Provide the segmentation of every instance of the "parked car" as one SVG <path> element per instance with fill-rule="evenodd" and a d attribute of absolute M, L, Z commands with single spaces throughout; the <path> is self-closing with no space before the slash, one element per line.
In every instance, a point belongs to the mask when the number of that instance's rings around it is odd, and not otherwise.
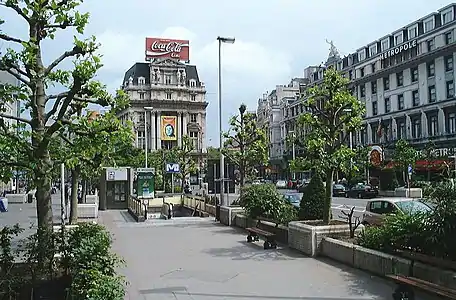
<path fill-rule="evenodd" d="M 287 182 L 284 180 L 278 180 L 276 183 L 276 188 L 281 189 L 286 189 L 287 187 Z"/>
<path fill-rule="evenodd" d="M 332 193 L 334 197 L 342 196 L 343 197 L 345 196 L 347 191 L 345 186 L 341 184 L 334 184 L 333 187 L 333 191 Z"/>
<path fill-rule="evenodd" d="M 284 194 L 284 196 L 285 200 L 295 207 L 298 208 L 300 208 L 301 197 L 300 194 L 296 193 L 286 193 L 288 194 Z"/>
<path fill-rule="evenodd" d="M 309 183 L 309 181 L 305 181 L 305 179 L 302 183 L 297 186 L 297 188 L 296 188 L 299 193 L 303 193 L 305 188 Z"/>
<path fill-rule="evenodd" d="M 366 226 L 367 225 L 381 225 L 383 220 L 386 215 L 394 213 L 413 214 L 421 212 L 424 213 L 431 211 L 433 208 L 429 205 L 424 202 L 420 199 L 400 198 L 401 199 L 393 198 L 385 199 L 371 200 L 367 202 L 365 211 L 363 215 L 363 219 L 362 224 Z"/>
<path fill-rule="evenodd" d="M 252 185 L 260 185 L 262 182 L 259 180 L 253 180 Z"/>
<path fill-rule="evenodd" d="M 377 196 L 378 196 L 378 189 L 375 188 L 369 185 L 359 183 L 350 188 L 346 193 L 346 197 L 349 198 L 360 198 L 358 199 L 367 198 L 373 198 Z"/>

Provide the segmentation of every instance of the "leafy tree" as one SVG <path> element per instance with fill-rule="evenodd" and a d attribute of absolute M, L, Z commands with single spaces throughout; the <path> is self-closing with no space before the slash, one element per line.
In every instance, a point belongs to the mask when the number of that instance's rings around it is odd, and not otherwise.
<path fill-rule="evenodd" d="M 220 152 L 218 148 L 210 147 L 208 147 L 207 150 L 207 159 L 210 160 L 220 159 Z"/>
<path fill-rule="evenodd" d="M 414 166 L 420 154 L 411 146 L 409 144 L 406 140 L 400 139 L 396 144 L 393 155 L 393 159 L 394 165 L 397 169 L 399 171 L 403 174 L 403 178 L 404 182 L 409 182 L 407 174 L 409 164 L 410 165 Z"/>
<path fill-rule="evenodd" d="M 248 176 L 254 176 L 256 173 L 256 168 L 267 163 L 268 157 L 268 150 L 265 130 L 258 127 L 255 114 L 246 112 L 247 106 L 243 104 L 239 108 L 239 115 L 235 116 L 230 119 L 230 131 L 224 134 L 225 141 L 222 153 L 227 156 L 238 169 L 239 171 L 239 183 L 242 188 L 245 184 L 246 180 Z"/>
<path fill-rule="evenodd" d="M 322 220 L 323 218 L 324 207 L 325 191 L 323 182 L 319 173 L 317 171 L 312 177 L 309 183 L 305 188 L 303 194 L 302 199 L 300 203 L 299 218 L 302 220 Z"/>
<path fill-rule="evenodd" d="M 431 181 L 431 163 L 436 157 L 435 148 L 435 144 L 431 141 L 426 144 L 423 154 L 423 157 L 426 161 L 427 176 L 427 180 L 428 182 Z"/>
<path fill-rule="evenodd" d="M 196 172 L 197 168 L 195 160 L 192 156 L 192 153 L 195 149 L 189 137 L 186 134 L 182 139 L 182 145 L 176 149 L 175 149 L 177 161 L 180 167 L 180 174 L 182 181 L 181 186 L 183 192 L 186 177 L 192 173 Z"/>
<path fill-rule="evenodd" d="M 59 152 L 50 152 L 60 155 L 54 159 L 63 161 L 71 171 L 71 194 L 70 217 L 70 223 L 76 223 L 78 218 L 77 209 L 78 200 L 77 193 L 80 179 L 99 178 L 101 173 L 102 167 L 116 166 L 116 159 L 119 155 L 119 150 L 126 148 L 133 143 L 134 139 L 131 127 L 123 125 L 117 118 L 112 111 L 102 116 L 92 117 L 88 116 L 74 117 L 71 125 L 66 128 L 66 132 L 61 132 L 61 137 L 64 142 L 61 146 Z"/>
<path fill-rule="evenodd" d="M 57 32 L 73 28 L 81 35 L 89 19 L 89 13 L 82 14 L 76 10 L 83 0 L 67 0 L 63 1 L 53 0 L 40 1 L 0 0 L 1 5 L 14 11 L 26 24 L 28 36 L 25 38 L 12 36 L 0 30 L 0 39 L 13 46 L 6 49 L 0 59 L 0 69 L 9 73 L 19 81 L 19 86 L 3 83 L 0 87 L 0 97 L 2 101 L 12 103 L 17 99 L 23 101 L 30 114 L 30 118 L 25 118 L 0 114 L 4 118 L 16 120 L 27 127 L 30 132 L 30 138 L 18 143 L 19 135 L 4 127 L 0 128 L 0 135 L 5 136 L 23 149 L 12 151 L 24 153 L 26 161 L 13 159 L 0 162 L 0 168 L 16 166 L 31 170 L 32 181 L 36 188 L 38 226 L 50 230 L 52 225 L 51 186 L 53 163 L 50 154 L 50 146 L 54 138 L 59 139 L 58 132 L 72 124 L 71 116 L 75 115 L 77 111 L 91 103 L 99 104 L 103 106 L 122 107 L 127 104 L 127 97 L 120 91 L 116 97 L 112 97 L 100 82 L 93 80 L 97 72 L 102 66 L 100 59 L 95 53 L 99 46 L 94 37 L 83 40 L 75 36 L 74 45 L 46 65 L 43 61 L 43 43 L 47 41 L 49 45 L 60 43 L 53 40 Z M 67 59 L 73 59 L 73 68 L 69 70 L 58 67 Z M 54 86 L 64 91 L 56 94 L 50 94 L 48 88 Z M 6 22 L 0 19 L 0 24 Z M 48 112 L 45 107 L 51 107 Z"/>
<path fill-rule="evenodd" d="M 349 136 L 348 132 L 353 132 L 361 128 L 364 111 L 364 105 L 353 95 L 349 89 L 349 80 L 341 76 L 338 71 L 330 68 L 325 71 L 323 83 L 307 90 L 307 98 L 302 102 L 305 108 L 305 112 L 299 116 L 297 123 L 299 129 L 305 131 L 304 147 L 306 154 L 303 160 L 309 167 L 313 167 L 323 171 L 326 178 L 326 192 L 324 201 L 323 222 L 329 223 L 331 211 L 332 186 L 335 170 L 346 170 L 346 162 L 354 157 L 355 152 L 346 146 L 346 142 Z"/>

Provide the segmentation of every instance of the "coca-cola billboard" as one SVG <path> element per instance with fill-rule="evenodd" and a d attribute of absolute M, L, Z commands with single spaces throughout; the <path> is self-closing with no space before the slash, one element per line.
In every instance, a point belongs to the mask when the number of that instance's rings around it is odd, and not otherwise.
<path fill-rule="evenodd" d="M 157 58 L 167 58 L 176 59 L 180 61 L 189 61 L 189 41 L 187 40 L 166 39 L 158 38 L 146 38 L 146 49 L 145 53 L 146 57 L 146 60 Z"/>

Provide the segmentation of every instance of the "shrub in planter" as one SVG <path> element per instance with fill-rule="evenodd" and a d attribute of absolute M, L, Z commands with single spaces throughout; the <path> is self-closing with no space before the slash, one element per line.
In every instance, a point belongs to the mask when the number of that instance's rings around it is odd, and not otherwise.
<path fill-rule="evenodd" d="M 302 199 L 300 203 L 299 219 L 304 220 L 319 220 L 323 219 L 323 218 L 325 191 L 324 185 L 320 175 L 316 172 L 309 183 L 304 189 Z"/>

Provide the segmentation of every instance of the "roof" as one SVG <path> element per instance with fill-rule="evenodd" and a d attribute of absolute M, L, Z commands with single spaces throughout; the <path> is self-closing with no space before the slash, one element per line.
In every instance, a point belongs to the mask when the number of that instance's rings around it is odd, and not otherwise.
<path fill-rule="evenodd" d="M 123 83 L 128 82 L 130 76 L 133 80 L 133 84 L 138 84 L 138 78 L 143 77 L 145 78 L 145 84 L 150 84 L 151 80 L 150 79 L 150 68 L 155 67 L 159 68 L 161 64 L 164 65 L 169 66 L 169 65 L 181 68 L 185 68 L 187 82 L 192 79 L 196 81 L 197 86 L 200 86 L 201 84 L 196 66 L 194 65 L 185 64 L 178 62 L 168 59 L 170 60 L 165 60 L 150 62 L 138 62 L 133 65 L 130 69 L 126 71 L 124 76 Z"/>

